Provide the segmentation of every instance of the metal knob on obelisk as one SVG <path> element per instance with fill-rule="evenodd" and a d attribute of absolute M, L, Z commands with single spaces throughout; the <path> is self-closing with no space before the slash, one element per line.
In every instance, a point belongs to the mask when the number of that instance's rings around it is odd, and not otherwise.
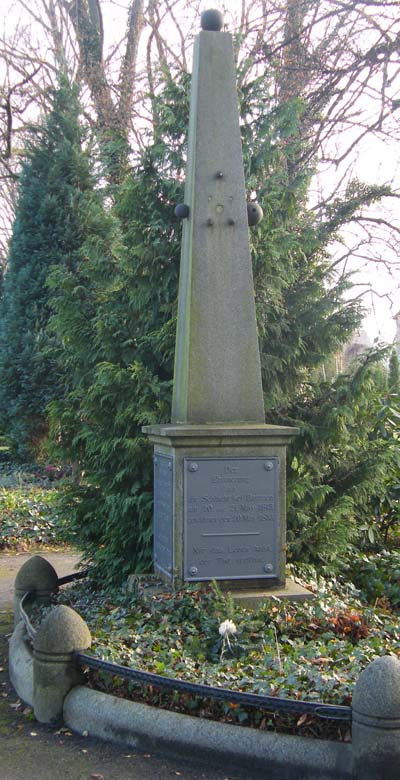
<path fill-rule="evenodd" d="M 256 201 L 252 201 L 247 203 L 248 225 L 251 227 L 255 226 L 260 223 L 263 218 L 263 211 L 260 205 Z"/>
<path fill-rule="evenodd" d="M 183 203 L 178 203 L 174 210 L 175 216 L 179 219 L 183 219 L 188 218 L 190 210 L 188 205 Z"/>

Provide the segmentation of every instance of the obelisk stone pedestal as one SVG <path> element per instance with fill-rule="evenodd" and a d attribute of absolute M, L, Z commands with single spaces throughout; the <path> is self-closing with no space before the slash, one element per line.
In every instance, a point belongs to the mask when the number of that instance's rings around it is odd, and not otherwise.
<path fill-rule="evenodd" d="M 201 426 L 180 425 L 148 426 L 146 430 L 154 447 L 155 496 L 154 501 L 154 552 L 156 572 L 177 588 L 184 582 L 218 580 L 231 590 L 272 587 L 285 584 L 286 506 L 285 483 L 286 445 L 293 435 L 293 429 L 259 424 L 246 424 L 233 426 L 213 424 Z"/>

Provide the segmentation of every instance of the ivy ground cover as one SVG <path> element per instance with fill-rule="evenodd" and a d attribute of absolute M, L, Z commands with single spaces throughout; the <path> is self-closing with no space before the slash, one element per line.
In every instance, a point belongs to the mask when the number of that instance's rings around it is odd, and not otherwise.
<path fill-rule="evenodd" d="M 0 464 L 0 551 L 9 550 L 37 550 L 64 546 L 67 541 L 67 520 L 60 507 L 59 497 L 61 488 L 54 485 L 53 474 L 48 468 L 16 466 L 4 459 Z M 72 541 L 69 534 L 68 542 Z"/>
<path fill-rule="evenodd" d="M 214 584 L 208 587 L 191 586 L 173 594 L 154 587 L 150 578 L 137 578 L 135 593 L 103 591 L 89 583 L 76 585 L 60 594 L 61 601 L 74 607 L 88 623 L 93 637 L 92 653 L 97 657 L 124 665 L 187 681 L 266 695 L 344 705 L 350 705 L 355 684 L 362 669 L 375 658 L 388 653 L 400 656 L 400 630 L 398 613 L 385 598 L 379 604 L 369 605 L 352 585 L 320 579 L 311 583 L 315 596 L 302 604 L 271 598 L 255 610 L 240 608 Z M 349 725 L 324 721 L 309 715 L 294 716 L 246 708 L 236 704 L 200 699 L 190 694 L 170 693 L 149 685 L 144 686 L 99 672 L 90 672 L 90 684 L 112 693 L 174 710 L 260 728 L 345 740 L 350 740 Z"/>

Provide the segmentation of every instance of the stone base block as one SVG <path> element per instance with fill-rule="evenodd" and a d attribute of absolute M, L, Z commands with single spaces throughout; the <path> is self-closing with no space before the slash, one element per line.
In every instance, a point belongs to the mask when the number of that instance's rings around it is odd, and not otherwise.
<path fill-rule="evenodd" d="M 282 586 L 255 590 L 241 589 L 236 590 L 230 587 L 224 586 L 224 583 L 218 583 L 218 586 L 223 593 L 232 595 L 235 602 L 239 606 L 251 609 L 260 606 L 267 600 L 273 597 L 298 602 L 315 598 L 316 594 L 295 582 L 295 581 L 287 577 L 286 585 Z M 163 594 L 172 594 L 173 589 L 161 581 L 157 582 L 142 583 L 138 587 L 137 578 L 133 575 L 128 578 L 127 589 L 131 592 L 137 592 L 145 604 L 150 605 L 154 597 L 159 597 Z"/>
<path fill-rule="evenodd" d="M 251 609 L 259 606 L 272 597 L 298 602 L 315 598 L 315 594 L 287 577 L 285 586 L 256 590 L 235 590 L 231 589 L 230 592 L 236 604 L 243 607 Z M 224 593 L 224 587 L 220 588 Z"/>

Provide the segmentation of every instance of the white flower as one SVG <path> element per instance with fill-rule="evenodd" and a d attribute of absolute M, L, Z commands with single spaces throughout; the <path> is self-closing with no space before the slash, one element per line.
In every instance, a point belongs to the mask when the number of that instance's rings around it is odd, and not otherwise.
<path fill-rule="evenodd" d="M 219 633 L 223 638 L 227 638 L 232 635 L 235 635 L 237 632 L 237 628 L 235 624 L 232 620 L 227 619 L 222 623 L 220 624 L 219 629 Z"/>

